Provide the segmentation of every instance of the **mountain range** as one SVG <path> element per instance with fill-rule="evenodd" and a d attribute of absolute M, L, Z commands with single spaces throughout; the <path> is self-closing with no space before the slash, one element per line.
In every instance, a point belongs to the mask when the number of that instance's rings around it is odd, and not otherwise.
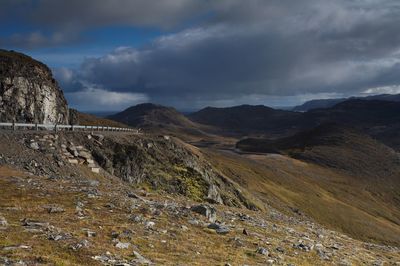
<path fill-rule="evenodd" d="M 300 105 L 293 107 L 292 110 L 302 112 L 320 108 L 327 108 L 332 107 L 337 104 L 345 101 L 354 99 L 367 100 L 375 100 L 390 101 L 394 101 L 399 102 L 400 100 L 400 94 L 382 94 L 378 95 L 373 95 L 361 97 L 338 98 L 328 99 L 316 99 L 308 101 Z"/>

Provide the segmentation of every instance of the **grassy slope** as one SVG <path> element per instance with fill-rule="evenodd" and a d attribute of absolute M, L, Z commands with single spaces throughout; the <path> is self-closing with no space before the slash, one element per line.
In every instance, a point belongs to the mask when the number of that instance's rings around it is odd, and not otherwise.
<path fill-rule="evenodd" d="M 277 207 L 285 209 L 285 205 L 278 203 L 283 201 L 287 206 L 297 208 L 317 221 L 334 229 L 338 229 L 359 239 L 395 244 L 400 245 L 400 210 L 396 207 L 396 203 L 385 201 L 384 192 L 381 196 L 369 190 L 368 184 L 355 178 L 350 177 L 343 173 L 278 155 L 268 157 L 264 156 L 250 155 L 244 156 L 226 152 L 216 152 L 209 149 L 207 152 L 213 162 L 223 173 L 236 179 L 235 181 L 262 199 Z"/>

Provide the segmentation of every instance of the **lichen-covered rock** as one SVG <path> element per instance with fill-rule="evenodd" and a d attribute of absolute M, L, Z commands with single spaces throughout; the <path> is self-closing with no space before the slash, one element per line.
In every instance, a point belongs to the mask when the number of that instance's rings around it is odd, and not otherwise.
<path fill-rule="evenodd" d="M 61 91 L 50 70 L 47 66 L 25 55 L 11 51 L 0 50 L 0 122 L 10 122 L 14 121 L 18 122 L 39 123 L 50 124 L 59 123 L 68 124 L 68 107 L 62 91 Z"/>

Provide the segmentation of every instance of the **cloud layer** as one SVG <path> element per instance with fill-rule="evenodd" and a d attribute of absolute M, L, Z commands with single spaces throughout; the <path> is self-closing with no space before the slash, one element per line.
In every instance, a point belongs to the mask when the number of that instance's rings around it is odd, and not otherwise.
<path fill-rule="evenodd" d="M 146 95 L 147 99 L 184 108 L 214 104 L 221 105 L 248 102 L 281 103 L 276 105 L 285 105 L 285 100 L 312 95 L 352 95 L 374 91 L 389 91 L 381 88 L 390 88 L 400 85 L 400 35 L 397 30 L 400 23 L 400 2 L 391 0 L 374 1 L 362 0 L 304 0 L 300 1 L 272 0 L 234 0 L 206 1 L 184 0 L 150 1 L 145 0 L 61 1 L 42 0 L 37 2 L 29 19 L 36 24 L 51 30 L 46 39 L 38 33 L 26 40 L 20 36 L 15 40 L 42 45 L 55 45 L 73 40 L 87 29 L 115 25 L 157 28 L 165 32 L 150 43 L 140 47 L 121 47 L 103 56 L 85 59 L 78 70 L 58 70 L 57 74 L 65 90 L 77 93 L 92 86 L 113 92 Z"/>

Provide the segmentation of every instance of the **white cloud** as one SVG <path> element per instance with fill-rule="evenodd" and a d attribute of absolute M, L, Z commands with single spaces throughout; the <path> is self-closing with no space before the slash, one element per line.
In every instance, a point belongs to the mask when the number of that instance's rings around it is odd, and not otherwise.
<path fill-rule="evenodd" d="M 83 90 L 75 92 L 67 93 L 65 95 L 69 103 L 70 107 L 86 111 L 100 111 L 116 111 L 124 109 L 133 105 L 150 101 L 147 95 L 139 93 L 135 93 L 115 92 L 97 88 L 87 88 Z"/>
<path fill-rule="evenodd" d="M 364 94 L 372 94 L 370 95 L 377 94 L 399 94 L 400 92 L 400 85 L 394 85 L 390 86 L 384 86 L 380 87 L 370 88 L 362 92 Z"/>

